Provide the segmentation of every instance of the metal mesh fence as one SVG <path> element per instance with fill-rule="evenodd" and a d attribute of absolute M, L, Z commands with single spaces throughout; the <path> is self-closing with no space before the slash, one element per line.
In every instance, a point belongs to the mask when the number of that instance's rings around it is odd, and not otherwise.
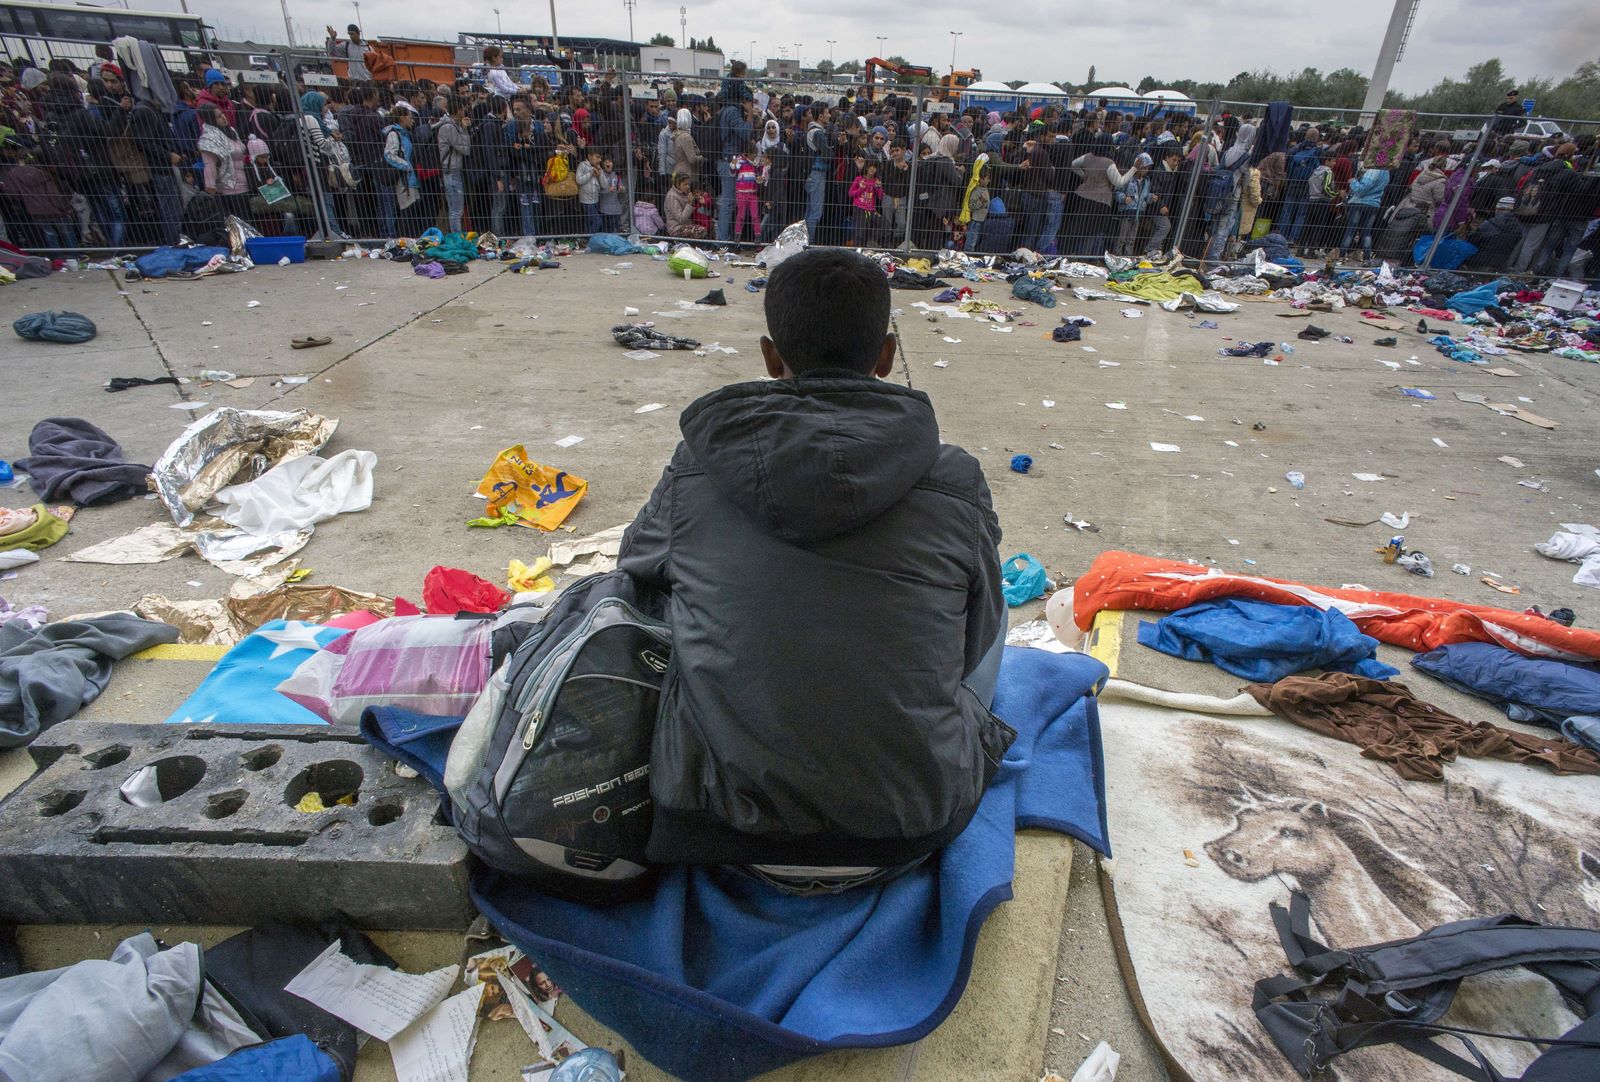
<path fill-rule="evenodd" d="M 1085 259 L 1117 254 L 1217 260 L 1263 232 L 1278 232 L 1306 256 L 1346 249 L 1399 263 L 1432 261 L 1415 246 L 1437 230 L 1405 206 L 1411 170 L 1438 152 L 1481 179 L 1488 161 L 1507 163 L 1559 140 L 1576 139 L 1592 150 L 1599 123 L 1555 122 L 1560 131 L 1530 135 L 1516 118 L 1418 114 L 1407 136 L 1408 152 L 1371 217 L 1315 195 L 1296 166 L 1252 176 L 1248 216 L 1237 198 L 1217 198 L 1223 158 L 1205 135 L 1215 132 L 1224 148 L 1243 125 L 1314 126 L 1336 143 L 1362 120 L 1357 110 L 1294 107 L 1284 116 L 1264 103 L 1085 102 L 1059 94 L 1015 92 L 977 97 L 929 85 L 751 81 L 749 101 L 729 103 L 718 80 L 629 72 L 589 73 L 587 90 L 532 74 L 509 100 L 493 95 L 464 70 L 453 82 L 399 74 L 385 85 L 357 84 L 312 69 L 316 55 L 274 55 L 281 72 L 246 72 L 167 112 L 127 97 L 108 81 L 90 80 L 87 95 L 58 75 L 28 98 L 0 178 L 0 217 L 19 246 L 36 250 L 130 249 L 219 236 L 221 218 L 237 214 L 263 233 L 381 243 L 436 228 L 511 237 L 576 238 L 607 231 L 731 246 L 767 243 L 792 222 L 806 221 L 813 243 L 924 252 L 952 247 L 978 256 L 1018 250 Z M 1493 215 L 1492 184 L 1461 192 L 1449 208 L 1452 223 Z M 1558 273 L 1573 245 L 1569 244 L 1521 264 L 1513 252 L 1508 269 Z"/>

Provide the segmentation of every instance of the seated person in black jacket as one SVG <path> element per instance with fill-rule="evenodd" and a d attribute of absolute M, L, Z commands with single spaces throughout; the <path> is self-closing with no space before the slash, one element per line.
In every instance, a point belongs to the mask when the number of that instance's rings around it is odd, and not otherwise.
<path fill-rule="evenodd" d="M 762 352 L 771 382 L 733 383 L 694 402 L 681 416 L 682 443 L 623 541 L 620 565 L 646 588 L 667 592 L 675 646 L 650 759 L 654 822 L 647 853 L 655 862 L 736 864 L 787 890 L 833 890 L 890 876 L 914 866 L 964 830 L 1014 733 L 989 712 L 1006 624 L 997 547 L 1002 536 L 980 465 L 960 448 L 940 444 L 938 423 L 926 394 L 882 379 L 894 369 L 897 341 L 889 331 L 890 290 L 881 268 L 852 252 L 813 248 L 784 261 L 770 274 Z"/>

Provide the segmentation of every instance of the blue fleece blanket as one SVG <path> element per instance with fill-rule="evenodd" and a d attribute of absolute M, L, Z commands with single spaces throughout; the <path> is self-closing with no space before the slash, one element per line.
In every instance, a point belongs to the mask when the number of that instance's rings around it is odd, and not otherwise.
<path fill-rule="evenodd" d="M 737 1082 L 830 1049 L 880 1047 L 912 1042 L 932 1031 L 952 1011 L 966 984 L 978 931 L 992 908 L 1011 897 L 1015 829 L 1036 826 L 1068 834 L 1109 855 L 1096 691 L 1108 670 L 1089 656 L 1007 648 L 993 710 L 1019 733 L 971 823 L 933 862 L 888 884 L 825 897 L 796 898 L 719 867 L 673 867 L 664 871 L 646 898 L 609 907 L 590 907 L 546 897 L 515 881 L 481 869 L 473 875 L 474 901 L 505 937 L 535 958 L 588 1013 L 617 1031 L 657 1066 L 695 1082 Z M 363 717 L 362 731 L 375 746 L 413 766 L 438 785 L 452 719 L 427 719 L 402 711 L 375 708 Z"/>
<path fill-rule="evenodd" d="M 1362 633 L 1349 618 L 1337 610 L 1230 598 L 1200 603 L 1178 611 L 1154 623 L 1142 622 L 1137 636 L 1140 644 L 1189 661 L 1210 661 L 1225 671 L 1250 681 L 1271 683 L 1295 673 L 1314 668 L 1344 672 L 1379 680 L 1395 676 L 1399 671 L 1375 659 L 1377 640 Z"/>

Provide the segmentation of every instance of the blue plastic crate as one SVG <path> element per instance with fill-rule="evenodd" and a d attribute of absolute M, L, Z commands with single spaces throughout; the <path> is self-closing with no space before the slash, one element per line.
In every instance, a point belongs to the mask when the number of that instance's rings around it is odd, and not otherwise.
<path fill-rule="evenodd" d="M 245 245 L 250 259 L 257 264 L 276 264 L 280 259 L 287 257 L 291 263 L 303 263 L 306 259 L 306 238 L 298 236 L 290 237 L 260 237 L 247 239 Z"/>

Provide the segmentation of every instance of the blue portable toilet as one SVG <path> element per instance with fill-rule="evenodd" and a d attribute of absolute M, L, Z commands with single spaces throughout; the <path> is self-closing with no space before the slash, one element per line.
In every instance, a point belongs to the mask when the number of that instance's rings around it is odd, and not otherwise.
<path fill-rule="evenodd" d="M 959 108 L 963 111 L 975 107 L 983 109 L 985 113 L 993 111 L 999 113 L 1003 116 L 1017 108 L 1018 97 L 1016 92 L 1002 82 L 994 81 L 983 81 L 974 83 L 963 89 L 959 97 Z"/>

